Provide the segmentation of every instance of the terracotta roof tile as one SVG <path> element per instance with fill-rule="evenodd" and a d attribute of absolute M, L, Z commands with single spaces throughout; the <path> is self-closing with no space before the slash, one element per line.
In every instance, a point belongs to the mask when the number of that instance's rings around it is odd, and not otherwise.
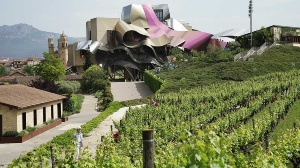
<path fill-rule="evenodd" d="M 0 85 L 0 104 L 3 104 L 15 107 L 19 109 L 41 104 L 58 100 L 62 100 L 66 97 L 60 95 L 48 92 L 34 88 L 18 84 L 14 84 L 12 85 Z"/>

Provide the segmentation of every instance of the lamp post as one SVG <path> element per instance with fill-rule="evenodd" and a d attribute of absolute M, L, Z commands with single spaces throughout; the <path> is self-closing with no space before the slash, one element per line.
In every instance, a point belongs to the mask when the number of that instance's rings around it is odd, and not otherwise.
<path fill-rule="evenodd" d="M 250 27 L 251 41 L 251 49 L 253 46 L 253 42 L 252 27 L 252 19 L 253 7 L 252 0 L 250 0 L 249 3 L 249 11 L 250 23 Z"/>

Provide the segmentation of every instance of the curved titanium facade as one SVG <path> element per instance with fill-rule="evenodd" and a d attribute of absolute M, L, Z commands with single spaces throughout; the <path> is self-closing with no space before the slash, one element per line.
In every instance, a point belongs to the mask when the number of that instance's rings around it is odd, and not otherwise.
<path fill-rule="evenodd" d="M 107 39 L 107 43 L 103 42 L 102 43 L 89 41 L 84 43 L 79 43 L 77 48 L 88 50 L 88 49 L 95 54 L 98 62 L 106 67 L 114 66 L 119 66 L 136 69 L 142 71 L 152 66 L 161 66 L 167 61 L 167 57 L 169 53 L 169 49 L 173 47 L 180 47 L 189 50 L 205 50 L 208 44 L 210 44 L 224 47 L 227 44 L 216 40 L 211 40 L 212 34 L 199 31 L 188 31 L 180 22 L 171 20 L 172 22 L 176 22 L 176 27 L 180 27 L 178 29 L 170 28 L 159 20 L 165 21 L 171 18 L 167 4 L 153 6 L 145 5 L 135 5 L 133 4 L 123 7 L 121 20 L 116 23 L 114 30 L 106 30 L 107 37 L 103 37 L 102 39 Z M 96 28 L 101 29 L 101 26 Z M 156 16 L 159 15 L 160 19 Z"/>

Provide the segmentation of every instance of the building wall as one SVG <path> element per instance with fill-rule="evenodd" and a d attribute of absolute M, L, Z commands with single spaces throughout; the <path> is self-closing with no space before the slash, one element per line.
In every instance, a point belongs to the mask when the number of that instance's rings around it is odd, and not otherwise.
<path fill-rule="evenodd" d="M 86 24 L 86 40 L 91 40 L 90 34 L 91 28 L 91 21 L 87 21 Z"/>
<path fill-rule="evenodd" d="M 76 50 L 78 43 L 73 43 L 75 44 L 70 44 L 68 48 L 68 54 L 69 52 L 68 57 L 68 67 L 73 66 L 79 67 L 84 65 L 85 61 L 85 57 L 84 57 L 83 53 L 82 53 L 78 50 Z M 92 55 L 91 60 L 93 64 L 97 64 L 95 56 L 93 56 Z"/>
<path fill-rule="evenodd" d="M 3 134 L 8 131 L 14 131 L 12 130 L 16 131 L 17 129 L 17 124 L 16 109 L 10 109 L 8 106 L 0 105 L 0 115 L 2 115 L 2 132 Z"/>
<path fill-rule="evenodd" d="M 43 124 L 43 107 L 46 107 L 46 121 L 52 120 L 51 119 L 51 105 L 53 105 L 53 115 L 54 113 L 53 119 L 57 119 L 58 117 L 58 113 L 57 104 L 60 103 L 62 104 L 62 100 L 58 101 L 57 101 L 36 106 L 23 109 L 9 108 L 8 106 L 0 105 L 0 114 L 2 114 L 3 122 L 3 134 L 8 131 L 17 131 L 19 132 L 23 130 L 22 127 L 22 113 L 26 111 L 26 127 L 33 127 L 34 125 L 34 110 L 37 110 L 37 125 L 39 125 Z M 63 112 L 62 106 L 61 104 L 61 112 Z"/>
<path fill-rule="evenodd" d="M 274 35 L 274 41 L 280 41 L 281 37 L 281 27 L 271 27 L 271 33 L 275 34 Z"/>
<path fill-rule="evenodd" d="M 293 46 L 298 47 L 300 47 L 300 44 L 294 43 Z"/>
<path fill-rule="evenodd" d="M 120 19 L 118 18 L 94 18 L 87 22 L 87 37 L 89 41 L 90 33 L 91 31 L 91 39 L 92 41 L 96 41 L 101 42 L 107 44 L 107 30 L 114 30 L 115 28 L 115 26 Z"/>

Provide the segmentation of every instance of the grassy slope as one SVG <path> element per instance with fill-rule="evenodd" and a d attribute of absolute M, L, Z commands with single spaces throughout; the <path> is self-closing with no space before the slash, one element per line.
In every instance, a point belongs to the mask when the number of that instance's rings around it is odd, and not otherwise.
<path fill-rule="evenodd" d="M 284 46 L 277 46 L 272 48 L 263 54 L 262 55 L 253 57 L 255 61 L 249 62 L 225 62 L 221 63 L 211 64 L 200 62 L 183 62 L 178 64 L 178 68 L 174 70 L 160 73 L 158 76 L 168 82 L 168 86 L 162 91 L 163 93 L 177 91 L 181 88 L 188 89 L 195 87 L 206 85 L 218 82 L 235 81 L 241 81 L 256 76 L 265 75 L 265 74 L 277 71 L 285 71 L 290 70 L 294 68 L 300 69 L 300 47 Z"/>

